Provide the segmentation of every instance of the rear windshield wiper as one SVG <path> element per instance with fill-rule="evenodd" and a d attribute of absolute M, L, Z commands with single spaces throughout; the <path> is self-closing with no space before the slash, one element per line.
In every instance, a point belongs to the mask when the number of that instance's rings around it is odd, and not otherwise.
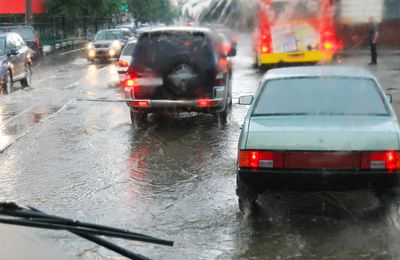
<path fill-rule="evenodd" d="M 173 246 L 174 242 L 153 237 L 116 228 L 82 222 L 61 217 L 47 214 L 32 207 L 24 207 L 12 202 L 0 202 L 0 223 L 48 229 L 59 230 L 65 230 L 84 238 L 131 259 L 150 259 L 142 255 L 134 253 L 99 237 L 100 236 L 104 236 L 118 238 L 168 246 Z"/>

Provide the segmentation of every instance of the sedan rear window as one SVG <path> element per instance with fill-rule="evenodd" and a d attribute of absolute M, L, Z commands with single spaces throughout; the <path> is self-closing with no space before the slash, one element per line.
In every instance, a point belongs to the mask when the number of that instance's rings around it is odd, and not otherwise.
<path fill-rule="evenodd" d="M 348 115 L 370 115 L 385 116 L 390 115 L 385 103 L 384 98 L 379 91 L 378 87 L 374 81 L 369 79 L 353 78 L 325 77 L 321 78 L 313 77 L 305 77 L 303 78 L 298 78 L 271 80 L 266 82 L 256 103 L 253 111 L 253 115 Z"/>

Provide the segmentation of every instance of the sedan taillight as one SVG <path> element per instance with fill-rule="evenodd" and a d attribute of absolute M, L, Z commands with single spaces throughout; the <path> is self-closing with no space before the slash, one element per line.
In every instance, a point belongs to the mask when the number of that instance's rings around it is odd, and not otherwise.
<path fill-rule="evenodd" d="M 369 152 L 361 153 L 361 169 L 386 169 L 390 171 L 396 169 L 400 169 L 400 152 L 396 151 L 387 151 L 383 152 Z"/>
<path fill-rule="evenodd" d="M 118 63 L 119 66 L 122 67 L 129 67 L 129 63 L 128 62 L 123 60 L 119 60 Z"/>
<path fill-rule="evenodd" d="M 283 153 L 281 152 L 274 152 L 246 150 L 240 150 L 239 152 L 238 159 L 239 167 L 242 168 L 251 168 L 255 169 L 260 168 L 283 168 Z"/>

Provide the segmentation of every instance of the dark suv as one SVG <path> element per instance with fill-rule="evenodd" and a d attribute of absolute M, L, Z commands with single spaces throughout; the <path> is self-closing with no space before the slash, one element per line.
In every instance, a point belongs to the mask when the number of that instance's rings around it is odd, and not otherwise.
<path fill-rule="evenodd" d="M 130 107 L 132 123 L 138 125 L 145 121 L 149 113 L 162 112 L 201 112 L 214 114 L 218 120 L 226 120 L 228 106 L 232 105 L 231 77 L 232 73 L 229 56 L 234 55 L 235 50 L 226 50 L 223 45 L 224 40 L 221 35 L 206 28 L 183 27 L 169 28 L 164 27 L 148 31 L 141 34 L 132 57 L 132 62 L 122 83 L 124 88 L 128 106 Z"/>
<path fill-rule="evenodd" d="M 31 79 L 32 75 L 30 55 L 29 54 L 29 50 L 21 36 L 15 33 L 0 33 L 0 90 L 2 90 L 4 94 L 8 94 L 11 92 L 14 82 L 20 81 L 23 88 L 31 85 Z"/>

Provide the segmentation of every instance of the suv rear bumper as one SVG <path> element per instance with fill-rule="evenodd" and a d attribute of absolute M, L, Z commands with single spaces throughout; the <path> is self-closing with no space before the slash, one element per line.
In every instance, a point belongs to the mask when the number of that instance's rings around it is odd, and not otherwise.
<path fill-rule="evenodd" d="M 206 99 L 212 104 L 205 106 L 201 106 L 198 104 L 198 100 L 155 100 L 135 99 L 127 100 L 127 104 L 131 110 L 141 111 L 149 113 L 156 112 L 200 112 L 211 113 L 223 111 L 225 107 L 225 100 L 222 98 L 217 98 L 215 99 Z M 148 106 L 135 105 L 141 101 L 148 102 Z"/>
<path fill-rule="evenodd" d="M 360 190 L 385 190 L 394 188 L 400 186 L 400 176 L 399 172 L 390 173 L 382 171 L 343 171 L 293 170 L 267 170 L 254 172 L 250 170 L 239 170 L 237 174 L 241 182 L 253 189 L 259 192 L 266 190 L 276 190 L 280 191 L 285 190 L 310 191 L 308 190 L 317 191 L 326 190 L 337 191 Z"/>

